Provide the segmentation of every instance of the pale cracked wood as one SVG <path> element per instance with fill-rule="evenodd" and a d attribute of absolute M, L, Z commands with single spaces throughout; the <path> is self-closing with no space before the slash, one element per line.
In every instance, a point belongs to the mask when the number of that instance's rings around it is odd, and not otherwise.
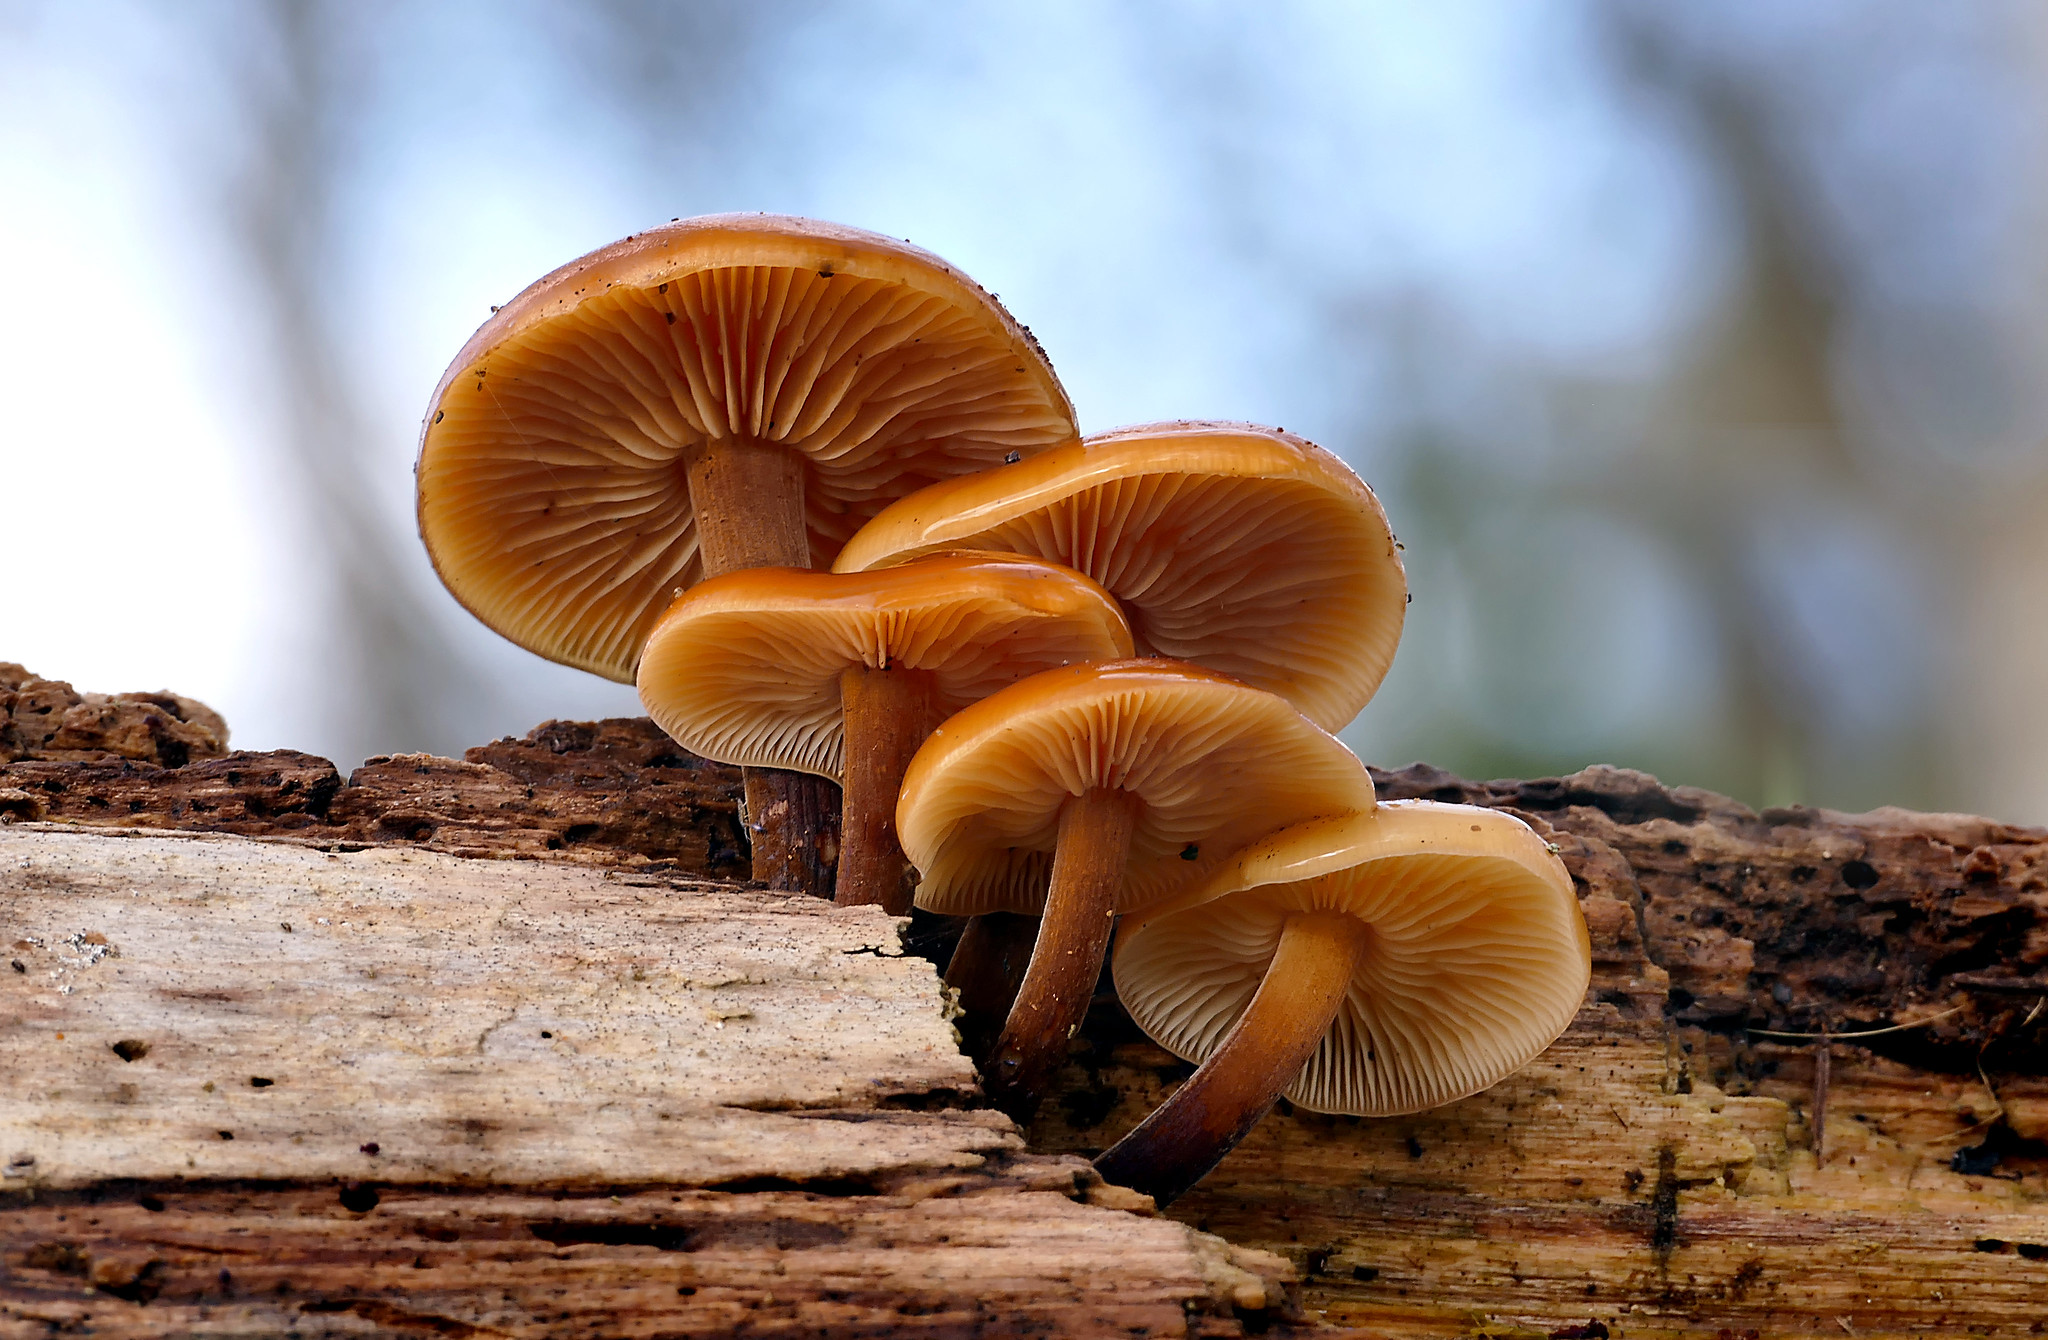
<path fill-rule="evenodd" d="M 1077 1159 L 1029 1155 L 1007 1117 L 957 1106 L 976 1095 L 932 964 L 901 952 L 901 920 L 760 889 L 545 862 L 469 860 L 406 848 L 330 851 L 293 843 L 15 825 L 0 837 L 0 1336 L 551 1335 L 1236 1335 L 1302 1321 L 1290 1263 L 1160 1218 Z"/>
<path fill-rule="evenodd" d="M 976 1081 L 945 1018 L 932 965 L 901 954 L 896 924 L 873 909 L 836 909 L 815 899 L 543 863 L 467 861 L 419 851 L 332 852 L 231 838 L 124 836 L 15 827 L 0 830 L 0 945 L 23 970 L 0 972 L 0 1066 L 15 1096 L 0 1106 L 0 1151 L 9 1181 L 56 1187 L 125 1178 L 373 1177 L 386 1181 L 567 1186 L 597 1180 L 706 1185 L 752 1177 L 847 1177 L 921 1161 L 951 1167 L 1016 1142 L 990 1115 L 872 1112 L 890 1102 L 971 1092 Z M 873 1116 L 856 1122 L 804 1115 L 817 1109 Z"/>

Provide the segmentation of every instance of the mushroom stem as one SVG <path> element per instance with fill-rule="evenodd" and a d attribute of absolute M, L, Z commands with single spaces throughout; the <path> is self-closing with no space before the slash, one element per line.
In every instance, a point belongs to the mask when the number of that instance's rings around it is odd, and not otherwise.
<path fill-rule="evenodd" d="M 905 879 L 906 861 L 894 824 L 898 795 L 911 758 L 936 725 L 935 680 L 929 671 L 858 666 L 843 671 L 840 678 L 844 746 L 842 835 L 835 902 L 840 906 L 879 904 L 892 917 L 909 914 L 913 894 Z"/>
<path fill-rule="evenodd" d="M 804 511 L 804 463 L 798 454 L 784 448 L 736 439 L 711 439 L 686 452 L 684 465 L 694 513 L 699 555 L 705 578 L 740 569 L 763 567 L 810 568 L 809 538 Z"/>
<path fill-rule="evenodd" d="M 1059 814 L 1057 843 L 1044 912 L 1024 979 L 985 1069 L 990 1100 L 1019 1119 L 1029 1115 L 1046 1080 L 1065 1057 L 1067 1043 L 1084 1018 L 1098 980 L 1113 924 L 1115 901 L 1123 881 L 1136 815 L 1137 798 L 1121 790 L 1098 787 L 1065 802 Z"/>
<path fill-rule="evenodd" d="M 944 981 L 959 992 L 960 1028 L 968 1053 L 978 1058 L 985 1056 L 1013 1006 L 1040 928 L 1038 918 L 1007 912 L 990 912 L 969 918 L 944 973 Z"/>
<path fill-rule="evenodd" d="M 1109 1181 L 1149 1194 L 1162 1209 L 1204 1177 L 1261 1119 L 1313 1055 L 1332 1023 L 1370 941 L 1370 929 L 1356 918 L 1337 912 L 1302 912 L 1286 918 L 1273 959 L 1253 999 L 1220 1044 L 1187 1081 L 1125 1137 L 1095 1160 L 1096 1169 Z"/>
<path fill-rule="evenodd" d="M 684 461 L 703 575 L 709 577 L 740 569 L 760 567 L 810 568 L 809 541 L 804 511 L 804 463 L 798 454 L 781 447 L 728 438 L 709 440 L 687 451 Z M 832 820 L 837 811 L 829 779 L 776 769 L 743 769 L 752 856 L 752 878 L 768 887 L 831 896 Z"/>

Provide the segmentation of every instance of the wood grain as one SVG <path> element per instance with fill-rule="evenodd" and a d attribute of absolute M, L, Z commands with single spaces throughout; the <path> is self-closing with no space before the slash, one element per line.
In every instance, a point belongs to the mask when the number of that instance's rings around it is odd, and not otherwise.
<path fill-rule="evenodd" d="M 2043 1334 L 2048 1323 L 2048 1082 L 2042 1063 L 2048 984 L 2039 970 L 2047 833 L 1954 816 L 1752 812 L 1706 793 L 1668 790 L 1640 775 L 1607 768 L 1548 782 L 1473 784 L 1423 768 L 1375 775 L 1382 796 L 1425 795 L 1515 808 L 1547 831 L 1573 874 L 1594 941 L 1595 979 L 1575 1024 L 1536 1064 L 1486 1093 L 1428 1114 L 1377 1122 L 1279 1110 L 1170 1213 L 1190 1224 L 1290 1257 L 1303 1272 L 1306 1306 L 1327 1320 L 1399 1336 L 1613 1334 L 1617 1336 Z M 1141 1038 L 1109 997 L 1099 996 L 1064 1076 L 1029 1132 L 1033 1149 L 1094 1154 L 1148 1113 L 1192 1069 Z M 1930 1027 L 1834 1043 L 1826 1167 L 1813 1158 L 1814 1043 L 1763 1039 L 1750 1028 L 1804 1031 L 1824 1017 L 1838 1033 L 1940 1016 Z"/>
<path fill-rule="evenodd" d="M 294 842 L 16 824 L 0 830 L 0 1173 L 0 1336 L 720 1334 L 1230 1334 L 1299 1317 L 1287 1262 L 1157 1218 L 1078 1159 L 1030 1156 L 1009 1119 L 981 1108 L 932 963 L 902 952 L 902 920 L 805 896 L 562 862 L 472 860 L 403 847 L 329 851 Z"/>
<path fill-rule="evenodd" d="M 806 1120 L 805 1110 L 872 1111 L 894 1100 L 971 1093 L 976 1080 L 939 1008 L 933 965 L 901 954 L 894 923 L 874 910 L 832 908 L 815 899 L 540 863 L 467 861 L 419 851 L 320 852 L 273 842 L 28 830 L 0 829 L 0 941 L 27 970 L 0 976 L 0 1071 L 31 1083 L 39 1101 L 0 1107 L 0 1150 L 34 1156 L 34 1184 L 72 1187 L 112 1177 L 368 1177 L 389 1181 L 547 1186 L 621 1180 L 620 1150 L 631 1149 L 636 1181 L 701 1185 L 759 1176 L 847 1178 L 921 1157 L 961 1165 L 1016 1138 L 984 1115 L 883 1113 L 862 1122 Z"/>
<path fill-rule="evenodd" d="M 1292 1263 L 1310 1313 L 1386 1336 L 2040 1335 L 2048 1332 L 2048 1057 L 2048 887 L 2048 833 L 1966 816 L 1747 809 L 1721 797 L 1609 768 L 1556 779 L 1478 783 L 1422 767 L 1374 774 L 1380 792 L 1503 806 L 1544 827 L 1573 873 L 1595 945 L 1595 983 L 1572 1030 L 1535 1066 L 1495 1090 L 1437 1113 L 1376 1123 L 1277 1111 L 1172 1216 Z M 1124 1325 L 1159 1333 L 1289 1324 L 1281 1266 L 1242 1257 L 1267 1306 L 1242 1312 L 1223 1285 L 1192 1291 L 1219 1245 L 1191 1234 L 1183 1255 L 1074 1160 L 1107 1145 L 1190 1071 L 1140 1038 L 1111 999 L 1100 995 L 1024 1147 L 943 1074 L 861 1107 L 827 1084 L 797 1107 L 716 1107 L 731 1119 L 931 1137 L 906 1156 L 873 1157 L 858 1176 L 663 1186 L 632 1180 L 646 1159 L 679 1159 L 632 1134 L 613 1148 L 615 1182 L 533 1187 L 405 1180 L 478 1175 L 494 1165 L 428 1123 L 404 1178 L 353 1171 L 339 1156 L 319 1178 L 156 1180 L 119 1177 L 0 1194 L 0 1335 L 85 1326 L 114 1333 L 407 1334 L 778 1331 L 1103 1333 Z M 532 859 L 446 861 L 446 868 L 591 879 L 608 918 L 651 900 L 765 896 L 693 884 L 698 869 L 733 870 L 736 773 L 678 755 L 642 722 L 556 723 L 454 759 L 381 759 L 345 781 L 306 755 L 240 755 L 170 767 L 125 759 L 0 763 L 0 779 L 76 835 L 123 820 L 286 836 L 314 858 L 442 851 Z M 655 960 L 620 930 L 567 983 L 532 988 L 555 1009 L 596 1008 L 596 982 Z M 1813 1156 L 1814 1042 L 1753 1031 L 1813 1032 L 1824 1021 L 1835 1034 L 1825 1168 Z M 502 934 L 522 954 L 563 956 L 533 896 Z M 235 1103 L 289 1096 L 285 1080 L 254 1093 L 239 1053 L 207 1071 L 242 1080 Z M 824 1219 L 848 1232 L 833 1244 L 777 1235 L 776 1222 Z M 151 1065 L 156 1052 L 131 1063 L 109 1053 L 95 1083 Z M 1181 1321 L 1152 1310 L 1155 1285 L 1180 1296 Z M 777 916 L 830 919 L 830 909 L 790 899 Z M 66 1110 L 91 1122 L 120 1105 L 97 1098 Z M 434 1001 L 403 996 L 431 1039 Z M 914 943 L 943 959 L 945 938 L 924 925 Z M 847 963 L 908 972 L 884 950 Z M 1928 1024 L 1864 1039 L 1839 1035 L 1924 1020 Z M 265 1138 L 287 1160 L 295 1128 Z M 548 1228 L 571 1211 L 599 1227 Z M 467 1236 L 456 1216 L 499 1226 Z M 933 1229 L 939 1201 L 960 1223 Z"/>
<path fill-rule="evenodd" d="M 86 1332 L 99 1336 L 224 1335 L 734 1335 L 1241 1335 L 1241 1320 L 1285 1312 L 1281 1264 L 1172 1223 L 1090 1206 L 1075 1195 L 1073 1160 L 1031 1159 L 945 1187 L 848 1198 L 778 1190 L 743 1194 L 669 1189 L 584 1197 L 390 1190 L 352 1210 L 331 1190 L 170 1189 L 89 1201 L 47 1199 L 0 1217 L 0 1248 L 14 1268 L 0 1287 L 0 1338 Z"/>

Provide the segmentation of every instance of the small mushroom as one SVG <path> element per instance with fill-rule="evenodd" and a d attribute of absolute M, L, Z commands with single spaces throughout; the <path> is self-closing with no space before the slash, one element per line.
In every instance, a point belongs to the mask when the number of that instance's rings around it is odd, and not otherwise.
<path fill-rule="evenodd" d="M 1403 565 L 1383 511 L 1370 489 L 1338 457 L 1293 434 L 1244 423 L 1178 422 L 1117 429 L 1012 464 L 932 485 L 885 508 L 845 545 L 835 562 L 836 571 L 868 570 L 955 545 L 1031 554 L 1082 570 L 1125 605 L 1139 655 L 1170 657 L 1205 666 L 1285 697 L 1314 723 L 1334 732 L 1350 721 L 1373 694 L 1391 664 L 1404 622 L 1407 590 Z"/>
<path fill-rule="evenodd" d="M 985 1067 L 991 1098 L 1014 1111 L 1027 1109 L 1062 1056 L 1092 997 L 1115 915 L 1170 898 L 1201 881 L 1235 849 L 1289 824 L 1373 807 L 1373 784 L 1356 756 L 1279 697 L 1199 668 L 1154 658 L 1047 671 L 1003 690 L 947 720 L 916 755 L 905 777 L 896 817 L 903 848 L 922 874 L 915 903 L 928 911 L 969 916 L 1001 911 L 1043 915 L 1021 987 Z"/>
<path fill-rule="evenodd" d="M 1119 937 L 1113 976 L 1130 1016 L 1162 1047 L 1201 1066 L 1172 1096 L 1095 1162 L 1104 1177 L 1169 1203 L 1206 1174 L 1283 1094 L 1308 1111 L 1384 1117 L 1424 1110 L 1480 1092 L 1532 1060 L 1568 1026 L 1584 998 L 1590 974 L 1589 938 L 1568 873 L 1540 837 L 1519 820 L 1497 811 L 1423 801 L 1396 801 L 1365 814 L 1289 828 L 1241 852 L 1201 888 L 1126 924 Z"/>
<path fill-rule="evenodd" d="M 437 571 L 455 598 L 494 630 L 546 657 L 630 683 L 652 625 L 672 599 L 704 576 L 755 566 L 824 567 L 864 519 L 910 490 L 1074 438 L 1073 411 L 1036 343 L 991 296 L 936 257 L 889 237 L 809 220 L 763 215 L 723 215 L 677 221 L 606 246 L 542 278 L 500 309 L 461 350 L 430 402 L 417 468 L 418 524 Z M 790 852 L 806 835 L 756 832 L 755 875 L 783 885 Z M 786 782 L 749 775 L 749 809 L 759 826 L 791 808 Z"/>
<path fill-rule="evenodd" d="M 879 903 L 894 916 L 910 911 L 904 859 L 894 831 L 896 800 L 906 766 L 932 729 L 946 716 L 1022 678 L 1063 665 L 1129 656 L 1131 638 L 1115 601 L 1097 585 L 1069 568 L 1008 554 L 951 554 L 877 572 L 841 575 L 776 568 L 749 569 L 708 580 L 676 600 L 652 631 L 639 670 L 640 697 L 657 723 L 686 748 L 719 761 L 799 770 L 843 781 L 845 806 L 836 900 L 841 905 Z"/>

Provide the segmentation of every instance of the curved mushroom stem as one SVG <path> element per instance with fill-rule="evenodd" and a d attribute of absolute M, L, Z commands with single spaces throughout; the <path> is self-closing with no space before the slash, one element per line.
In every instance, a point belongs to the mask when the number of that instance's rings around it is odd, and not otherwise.
<path fill-rule="evenodd" d="M 844 806 L 835 903 L 840 906 L 879 904 L 893 917 L 909 914 L 913 891 L 904 879 L 907 863 L 894 825 L 897 800 L 910 760 L 935 726 L 935 680 L 927 670 L 853 667 L 843 672 L 840 679 L 844 736 Z"/>
<path fill-rule="evenodd" d="M 704 577 L 741 569 L 773 566 L 810 568 L 808 532 L 804 512 L 804 465 L 797 452 L 738 439 L 712 439 L 687 451 L 684 462 Z M 829 780 L 781 769 L 743 769 L 752 853 L 752 877 L 769 887 L 830 896 L 837 839 L 830 829 L 838 811 Z"/>
<path fill-rule="evenodd" d="M 1159 1207 L 1164 1208 L 1208 1173 L 1262 1118 L 1311 1057 L 1331 1025 L 1370 940 L 1370 930 L 1356 918 L 1337 912 L 1304 912 L 1287 918 L 1274 956 L 1252 1001 L 1215 1051 L 1182 1086 L 1126 1136 L 1094 1161 L 1104 1179 L 1151 1195 Z"/>
<path fill-rule="evenodd" d="M 1025 977 L 985 1069 L 990 1101 L 1019 1119 L 1030 1115 L 1044 1084 L 1066 1054 L 1067 1043 L 1084 1018 L 1102 969 L 1136 818 L 1136 797 L 1119 790 L 1096 788 L 1066 802 L 1060 812 L 1057 844 L 1044 912 Z"/>
<path fill-rule="evenodd" d="M 1015 1001 L 1038 934 L 1039 918 L 1006 912 L 992 912 L 970 917 L 946 966 L 944 981 L 959 992 L 960 1028 L 967 1053 L 980 1061 L 988 1054 Z"/>

